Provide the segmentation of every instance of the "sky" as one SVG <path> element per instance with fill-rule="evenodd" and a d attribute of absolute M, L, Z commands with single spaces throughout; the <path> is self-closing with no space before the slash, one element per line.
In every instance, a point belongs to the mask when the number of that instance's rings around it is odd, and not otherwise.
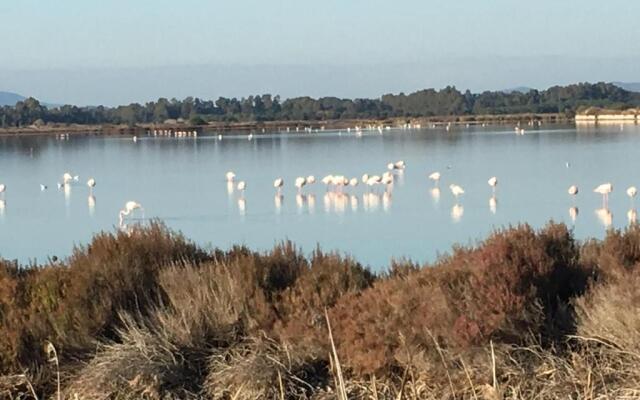
<path fill-rule="evenodd" d="M 109 0 L 25 0 L 0 2 L 0 90 L 12 91 L 57 103 L 114 105 L 165 97 L 187 97 L 245 96 L 267 91 L 285 97 L 334 95 L 344 97 L 375 97 L 388 92 L 412 91 L 427 87 L 440 88 L 449 85 L 476 91 L 525 86 L 540 88 L 581 81 L 640 81 L 640 70 L 634 68 L 640 60 L 640 2 L 580 0 L 439 0 L 330 0 L 318 1 L 296 0 L 180 0 Z"/>

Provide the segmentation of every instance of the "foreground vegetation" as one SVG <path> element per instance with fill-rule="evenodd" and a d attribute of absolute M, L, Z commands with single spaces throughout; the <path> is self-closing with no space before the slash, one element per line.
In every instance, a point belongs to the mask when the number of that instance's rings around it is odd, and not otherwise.
<path fill-rule="evenodd" d="M 104 125 L 113 124 L 151 124 L 174 123 L 179 119 L 194 125 L 204 125 L 208 123 L 237 123 L 275 121 L 326 121 L 349 120 L 377 120 L 393 118 L 462 117 L 517 114 L 560 114 L 571 118 L 575 113 L 590 107 L 603 107 L 621 110 L 640 106 L 640 93 L 630 92 L 612 84 L 600 83 L 594 84 L 582 83 L 565 86 L 555 86 L 545 90 L 531 90 L 525 93 L 517 92 L 488 91 L 481 93 L 462 92 L 453 87 L 448 87 L 441 90 L 427 89 L 408 94 L 386 94 L 376 99 L 344 99 L 333 97 L 314 98 L 301 97 L 282 100 L 277 96 L 265 94 L 238 99 L 221 97 L 217 100 L 204 100 L 191 97 L 181 100 L 163 98 L 144 104 L 132 104 L 115 107 L 81 107 L 70 105 L 52 108 L 47 108 L 31 97 L 12 106 L 0 107 L 0 128 L 18 128 L 32 125 L 57 124 Z"/>
<path fill-rule="evenodd" d="M 394 262 L 384 274 L 373 274 L 354 260 L 317 250 L 307 258 L 289 242 L 261 255 L 241 246 L 227 251 L 205 251 L 157 223 L 129 234 L 98 234 L 89 245 L 77 249 L 69 259 L 25 269 L 8 262 L 0 263 L 0 398 L 128 399 L 139 398 L 281 399 L 313 398 L 424 399 L 557 399 L 640 398 L 640 228 L 610 232 L 603 241 L 576 242 L 565 225 L 550 224 L 538 232 L 525 225 L 498 231 L 474 247 L 461 247 L 432 265 L 418 266 L 408 262 Z"/>

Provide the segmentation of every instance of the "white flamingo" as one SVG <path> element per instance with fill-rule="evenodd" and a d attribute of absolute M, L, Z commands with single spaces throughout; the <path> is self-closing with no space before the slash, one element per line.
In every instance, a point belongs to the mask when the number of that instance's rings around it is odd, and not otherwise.
<path fill-rule="evenodd" d="M 440 172 L 436 172 L 438 171 L 432 173 L 427 177 L 434 182 L 436 186 L 438 184 L 441 177 L 441 176 Z"/>
<path fill-rule="evenodd" d="M 278 178 L 274 180 L 273 185 L 277 190 L 277 191 L 279 195 L 281 191 L 284 184 L 284 180 L 282 178 Z"/>
<path fill-rule="evenodd" d="M 40 184 L 40 190 L 43 191 L 47 190 L 48 187 L 46 185 L 42 184 Z"/>
<path fill-rule="evenodd" d="M 6 188 L 7 188 L 5 184 L 0 184 L 0 196 L 4 196 L 5 191 L 6 193 Z"/>
<path fill-rule="evenodd" d="M 246 188 L 246 182 L 244 181 L 239 181 L 237 185 L 237 190 L 244 194 L 244 192 Z"/>
<path fill-rule="evenodd" d="M 464 189 L 460 186 L 455 184 L 452 184 L 449 186 L 450 190 L 457 200 L 459 196 L 465 193 Z"/>
<path fill-rule="evenodd" d="M 236 174 L 232 171 L 228 171 L 225 176 L 228 183 L 229 182 L 233 182 L 235 180 Z"/>
<path fill-rule="evenodd" d="M 362 175 L 361 182 L 364 184 L 366 184 L 369 179 L 369 174 L 366 174 L 366 173 Z"/>
<path fill-rule="evenodd" d="M 317 181 L 316 180 L 315 176 L 311 175 L 309 175 L 306 179 L 306 183 L 309 185 L 313 184 Z"/>
<path fill-rule="evenodd" d="M 73 177 L 69 172 L 65 172 L 63 175 L 63 184 L 66 185 L 70 183 L 73 179 Z"/>
<path fill-rule="evenodd" d="M 568 194 L 574 197 L 578 194 L 579 190 L 578 186 L 574 185 L 571 185 L 567 190 Z"/>
<path fill-rule="evenodd" d="M 333 181 L 333 177 L 332 175 L 328 175 L 324 177 L 323 177 L 321 181 L 327 188 L 328 191 L 331 185 Z"/>
<path fill-rule="evenodd" d="M 603 197 L 603 209 L 607 209 L 608 200 L 609 194 L 613 191 L 613 187 L 611 183 L 605 183 L 600 185 L 594 189 L 594 192 L 602 195 Z"/>
<path fill-rule="evenodd" d="M 306 178 L 302 177 L 297 177 L 294 183 L 294 184 L 298 191 L 298 193 L 301 193 L 302 189 L 306 184 L 307 183 Z"/>
<path fill-rule="evenodd" d="M 495 193 L 498 182 L 498 181 L 497 177 L 493 176 L 487 181 L 488 185 L 492 187 L 493 194 L 494 193 Z"/>
<path fill-rule="evenodd" d="M 634 199 L 637 194 L 637 188 L 634 186 L 630 186 L 632 187 L 627 188 L 626 193 L 630 197 L 632 204 Z"/>
<path fill-rule="evenodd" d="M 124 208 L 119 212 L 119 222 L 121 226 L 124 222 L 124 218 L 128 216 L 136 210 L 138 209 L 142 211 L 144 214 L 144 209 L 141 204 L 135 201 L 127 201 L 125 204 Z"/>
<path fill-rule="evenodd" d="M 90 188 L 90 193 L 94 192 L 93 191 L 93 189 L 96 185 L 96 180 L 94 178 L 90 178 L 87 182 L 87 186 Z"/>

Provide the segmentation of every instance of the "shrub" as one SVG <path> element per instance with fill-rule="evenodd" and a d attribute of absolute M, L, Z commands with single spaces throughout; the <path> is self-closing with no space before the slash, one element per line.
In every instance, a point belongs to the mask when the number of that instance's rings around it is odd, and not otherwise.
<path fill-rule="evenodd" d="M 573 330 L 573 320 L 569 300 L 585 291 L 588 275 L 578 264 L 578 250 L 568 229 L 562 225 L 551 224 L 537 233 L 526 225 L 494 233 L 476 248 L 458 248 L 451 257 L 443 259 L 436 265 L 385 280 L 359 295 L 344 296 L 331 311 L 341 354 L 352 368 L 361 373 L 388 372 L 401 364 L 397 361 L 404 354 L 426 351 L 437 357 L 437 346 L 463 349 L 486 343 L 491 339 L 509 343 L 525 343 L 531 340 L 553 341 L 562 339 L 562 334 Z"/>

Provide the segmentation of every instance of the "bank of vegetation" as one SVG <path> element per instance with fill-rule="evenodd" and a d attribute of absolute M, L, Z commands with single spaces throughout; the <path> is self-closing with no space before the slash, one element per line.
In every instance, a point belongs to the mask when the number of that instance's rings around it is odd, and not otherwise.
<path fill-rule="evenodd" d="M 460 117 L 469 120 L 479 117 L 529 114 L 571 117 L 589 107 L 601 107 L 613 109 L 623 109 L 640 106 L 640 93 L 630 92 L 612 84 L 602 83 L 593 84 L 581 83 L 567 86 L 555 86 L 545 90 L 531 90 L 527 92 L 512 92 L 488 91 L 481 93 L 462 92 L 453 87 L 448 87 L 441 90 L 427 89 L 408 94 L 386 94 L 376 99 L 347 99 L 332 97 L 317 98 L 303 97 L 285 99 L 269 94 L 250 96 L 243 98 L 220 98 L 214 101 L 189 97 L 181 100 L 163 98 L 143 104 L 136 103 L 114 107 L 80 107 L 71 105 L 49 108 L 32 98 L 19 102 L 14 106 L 0 107 L 0 128 L 17 129 L 32 126 L 62 126 L 75 124 L 89 126 L 159 124 L 175 124 L 180 121 L 193 126 L 212 124 L 256 123 L 298 121 L 378 120 L 404 118 Z"/>
<path fill-rule="evenodd" d="M 610 232 L 603 241 L 577 242 L 566 226 L 552 223 L 538 231 L 524 225 L 498 231 L 474 247 L 459 247 L 433 264 L 419 266 L 407 261 L 394 262 L 385 273 L 374 273 L 348 257 L 317 250 L 307 257 L 289 242 L 262 254 L 243 247 L 221 250 L 204 250 L 158 223 L 126 233 L 100 233 L 86 246 L 77 248 L 69 258 L 26 268 L 4 260 L 0 265 L 0 398 L 129 399 L 203 398 L 208 399 L 558 399 L 640 398 L 640 227 Z"/>

